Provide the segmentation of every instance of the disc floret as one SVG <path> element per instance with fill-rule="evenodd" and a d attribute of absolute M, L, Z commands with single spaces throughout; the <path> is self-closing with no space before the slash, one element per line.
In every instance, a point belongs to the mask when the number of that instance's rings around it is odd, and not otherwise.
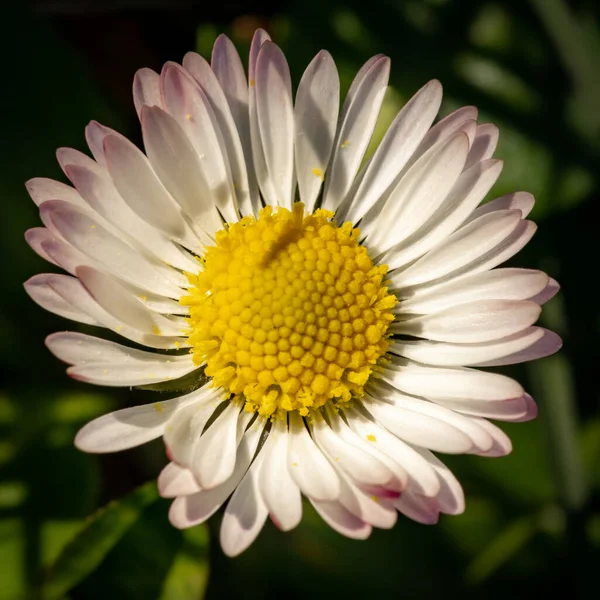
<path fill-rule="evenodd" d="M 358 243 L 360 231 L 348 222 L 338 227 L 331 212 L 320 209 L 305 217 L 302 203 L 296 203 L 291 211 L 280 207 L 275 211 L 269 206 L 262 209 L 258 218 L 248 216 L 217 233 L 214 246 L 208 247 L 202 261 L 204 269 L 197 275 L 189 275 L 190 290 L 180 301 L 189 307 L 190 341 L 195 363 L 206 364 L 205 374 L 245 402 L 245 410 L 267 417 L 278 411 L 298 410 L 302 416 L 330 401 L 337 406 L 360 396 L 374 366 L 388 349 L 387 329 L 393 318 L 392 309 L 397 300 L 385 286 L 386 265 L 375 266 L 365 247 Z"/>

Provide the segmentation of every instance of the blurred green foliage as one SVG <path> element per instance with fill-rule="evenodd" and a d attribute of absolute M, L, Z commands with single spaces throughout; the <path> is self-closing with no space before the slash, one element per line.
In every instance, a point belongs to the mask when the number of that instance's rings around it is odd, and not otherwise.
<path fill-rule="evenodd" d="M 600 557 L 600 422 L 595 349 L 599 344 L 600 314 L 591 286 L 598 253 L 597 212 L 600 157 L 600 7 L 591 0 L 369 0 L 308 0 L 283 6 L 260 0 L 252 3 L 226 3 L 180 14 L 165 2 L 166 23 L 153 24 L 140 2 L 139 21 L 117 2 L 83 3 L 79 18 L 42 9 L 70 4 L 36 2 L 37 13 L 22 6 L 4 10 L 1 46 L 5 72 L 0 194 L 4 204 L 0 248 L 3 258 L 3 292 L 0 301 L 0 598 L 159 598 L 166 600 L 202 598 L 324 598 L 336 595 L 352 598 L 386 594 L 422 599 L 439 595 L 494 598 L 542 596 L 566 585 L 572 598 L 597 595 L 595 567 Z M 244 54 L 255 26 L 266 26 L 288 55 L 295 84 L 312 56 L 324 46 L 334 54 L 345 90 L 362 62 L 378 51 L 393 57 L 392 78 L 373 144 L 405 101 L 428 79 L 438 77 L 446 89 L 443 114 L 465 103 L 478 105 L 482 119 L 499 124 L 502 138 L 496 155 L 506 160 L 503 174 L 490 196 L 523 189 L 534 193 L 540 231 L 516 263 L 546 269 L 563 284 L 563 293 L 546 308 L 546 322 L 566 338 L 562 355 L 508 371 L 526 384 L 540 403 L 540 418 L 533 423 L 503 426 L 515 444 L 513 455 L 503 459 L 452 456 L 447 460 L 465 487 L 468 508 L 463 516 L 443 518 L 433 529 L 402 519 L 392 531 L 375 531 L 368 542 L 347 541 L 326 527 L 307 504 L 304 522 L 292 533 L 282 534 L 269 524 L 254 546 L 237 560 L 226 559 L 218 547 L 218 519 L 183 534 L 167 524 L 168 502 L 156 498 L 154 483 L 132 491 L 157 475 L 165 460 L 160 442 L 118 455 L 98 458 L 82 454 L 71 446 L 75 431 L 88 420 L 115 407 L 138 403 L 159 392 L 92 389 L 67 379 L 60 364 L 48 354 L 42 342 L 46 333 L 73 326 L 41 310 L 25 297 L 22 281 L 49 268 L 23 242 L 23 231 L 39 224 L 35 208 L 27 197 L 22 183 L 35 175 L 63 179 L 53 157 L 57 145 L 84 149 L 83 128 L 92 117 L 139 139 L 127 87 L 111 76 L 124 68 L 114 60 L 103 76 L 97 52 L 72 32 L 103 14 L 104 51 L 123 56 L 128 82 L 137 66 L 160 68 L 161 59 L 181 59 L 171 48 L 181 48 L 180 29 L 190 33 L 183 41 L 207 55 L 217 34 L 226 30 Z M 139 56 L 141 43 L 151 64 L 128 64 L 127 56 Z"/>

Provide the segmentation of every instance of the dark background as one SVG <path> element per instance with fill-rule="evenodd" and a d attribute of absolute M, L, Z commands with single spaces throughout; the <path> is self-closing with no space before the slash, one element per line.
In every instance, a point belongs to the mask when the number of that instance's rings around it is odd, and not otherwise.
<path fill-rule="evenodd" d="M 382 594 L 407 598 L 458 597 L 515 598 L 551 595 L 561 586 L 570 597 L 597 597 L 600 550 L 600 419 L 597 381 L 600 320 L 597 295 L 600 138 L 600 5 L 593 0 L 339 0 L 194 2 L 183 0 L 40 0 L 8 3 L 0 9 L 0 58 L 2 62 L 0 146 L 0 246 L 2 269 L 0 307 L 0 598 L 10 600 L 27 597 L 143 599 L 242 598 L 372 598 Z M 218 518 L 183 535 L 167 524 L 168 503 L 149 495 L 136 512 L 125 504 L 112 504 L 122 520 L 118 535 L 105 524 L 79 546 L 67 545 L 91 512 L 154 478 L 166 461 L 161 443 L 102 458 L 82 454 L 72 447 L 73 434 L 84 422 L 108 410 L 153 399 L 152 392 L 92 388 L 70 380 L 42 343 L 46 334 L 75 326 L 36 307 L 23 292 L 22 281 L 39 272 L 51 270 L 24 242 L 23 231 L 40 223 L 23 185 L 32 176 L 63 178 L 53 155 L 59 145 L 85 150 L 83 128 L 92 118 L 121 131 L 139 144 L 141 139 L 130 93 L 134 71 L 144 65 L 158 70 L 167 59 L 179 61 L 190 48 L 207 55 L 217 34 L 223 31 L 232 37 L 244 59 L 255 27 L 266 27 L 288 56 L 295 85 L 315 52 L 325 47 L 335 56 L 345 90 L 360 64 L 379 51 L 392 57 L 392 75 L 376 139 L 403 103 L 430 78 L 440 78 L 446 91 L 442 115 L 463 104 L 477 104 L 481 120 L 498 123 L 502 134 L 496 156 L 505 159 L 505 170 L 490 197 L 521 189 L 535 193 L 539 232 L 514 264 L 544 269 L 559 280 L 564 290 L 545 309 L 542 323 L 563 335 L 566 346 L 558 356 L 510 370 L 536 397 L 541 408 L 538 421 L 504 427 L 514 442 L 514 453 L 506 458 L 450 457 L 447 461 L 464 485 L 468 508 L 461 517 L 443 517 L 436 527 L 421 526 L 401 517 L 393 531 L 375 531 L 367 542 L 348 541 L 326 527 L 308 505 L 303 523 L 292 533 L 282 535 L 269 523 L 257 541 L 240 559 L 226 559 L 218 546 Z"/>

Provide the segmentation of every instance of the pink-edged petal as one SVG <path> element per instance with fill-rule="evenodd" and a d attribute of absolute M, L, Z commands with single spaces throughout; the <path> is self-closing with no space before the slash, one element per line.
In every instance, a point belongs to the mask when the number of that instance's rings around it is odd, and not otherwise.
<path fill-rule="evenodd" d="M 497 145 L 499 136 L 499 131 L 498 127 L 490 123 L 485 123 L 477 126 L 475 138 L 471 146 L 465 167 L 468 168 L 479 162 L 486 160 L 492 157 Z"/>
<path fill-rule="evenodd" d="M 241 140 L 225 94 L 215 73 L 206 60 L 195 52 L 189 52 L 184 57 L 183 66 L 202 88 L 211 106 L 225 147 L 228 165 L 235 195 L 237 199 L 237 205 L 242 215 L 249 215 L 259 208 L 256 189 L 251 191 Z M 247 89 L 244 76 L 244 85 L 247 104 Z M 216 46 L 222 43 L 217 40 Z M 233 76 L 230 72 L 229 77 Z"/>
<path fill-rule="evenodd" d="M 199 242 L 185 222 L 178 206 L 162 184 L 153 170 L 146 156 L 131 143 L 120 137 L 109 135 L 104 140 L 104 148 L 108 171 L 116 188 L 125 201 L 137 215 L 173 240 L 181 242 L 185 246 L 200 253 L 201 249 Z"/>
<path fill-rule="evenodd" d="M 181 466 L 174 462 L 169 462 L 162 470 L 157 479 L 157 484 L 160 495 L 165 498 L 174 498 L 180 496 L 187 496 L 199 492 L 200 488 L 197 483 L 191 471 L 186 468 Z"/>
<path fill-rule="evenodd" d="M 394 286 L 399 288 L 418 285 L 441 278 L 468 265 L 475 259 L 491 251 L 505 240 L 515 231 L 521 220 L 521 213 L 517 210 L 497 212 L 483 216 L 456 231 L 439 245 L 403 271 L 394 271 L 389 275 Z"/>
<path fill-rule="evenodd" d="M 159 74 L 148 68 L 142 68 L 137 71 L 134 77 L 133 86 L 133 98 L 135 107 L 139 118 L 141 119 L 142 110 L 144 106 L 163 106 L 163 102 L 161 97 L 159 79 Z"/>
<path fill-rule="evenodd" d="M 529 327 L 513 335 L 488 342 L 469 344 L 460 344 L 427 340 L 399 340 L 392 343 L 389 350 L 392 354 L 404 357 L 419 363 L 437 366 L 483 366 L 492 364 L 513 364 L 529 353 L 538 357 L 546 356 L 559 349 L 560 339 L 556 340 L 550 332 L 538 327 Z"/>
<path fill-rule="evenodd" d="M 75 445 L 81 450 L 92 453 L 106 453 L 119 451 L 135 447 L 162 436 L 167 423 L 171 417 L 182 405 L 182 398 L 175 399 L 123 409 L 102 416 L 85 425 L 78 433 L 75 439 Z"/>
<path fill-rule="evenodd" d="M 156 172 L 164 185 L 195 225 L 208 234 L 210 240 L 214 238 L 214 234 L 224 227 L 212 198 L 212 193 L 208 183 L 202 175 L 202 167 L 192 144 L 174 118 L 158 107 L 143 107 L 141 118 L 144 143 L 149 158 Z"/>
<path fill-rule="evenodd" d="M 355 515 L 339 502 L 335 501 L 322 501 L 310 499 L 311 503 L 317 512 L 326 523 L 333 529 L 344 536 L 353 539 L 364 539 L 368 538 L 372 530 L 372 526 Z"/>
<path fill-rule="evenodd" d="M 487 367 L 514 364 L 535 360 L 549 356 L 557 352 L 562 346 L 562 339 L 555 333 L 547 329 L 537 328 L 542 335 L 535 342 L 524 348 L 494 359 L 487 360 L 477 363 L 477 366 Z"/>
<path fill-rule="evenodd" d="M 376 202 L 397 179 L 403 168 L 424 138 L 439 109 L 442 98 L 442 87 L 439 81 L 432 80 L 420 89 L 401 110 L 391 124 L 373 156 L 351 203 L 344 213 L 344 219 L 356 222 L 374 206 Z"/>
<path fill-rule="evenodd" d="M 51 222 L 59 233 L 77 250 L 102 264 L 104 268 L 131 283 L 160 295 L 179 299 L 181 292 L 177 285 L 186 285 L 186 277 L 172 269 L 167 269 L 157 261 L 140 253 L 108 231 L 100 224 L 72 205 L 59 201 L 44 202 L 41 208 L 41 214 L 47 214 Z"/>
<path fill-rule="evenodd" d="M 37 228 L 32 228 L 26 231 L 25 238 L 30 247 L 43 259 L 57 266 L 60 266 L 58 262 L 54 259 L 52 257 L 43 246 L 44 242 L 56 239 L 53 233 L 44 227 L 35 227 Z"/>
<path fill-rule="evenodd" d="M 377 458 L 387 457 L 386 464 L 392 468 L 395 463 L 402 472 L 397 474 L 402 477 L 402 485 L 397 491 L 408 489 L 416 490 L 427 496 L 433 496 L 438 493 L 440 485 L 434 472 L 420 454 L 411 446 L 386 429 L 383 425 L 366 418 L 364 414 L 356 410 L 345 410 L 344 414 L 348 421 L 349 426 L 362 445 L 368 445 L 371 451 L 376 453 Z"/>
<path fill-rule="evenodd" d="M 372 453 L 366 451 L 361 447 L 347 442 L 328 425 L 319 413 L 315 413 L 310 422 L 311 432 L 317 444 L 333 463 L 357 483 L 361 485 L 379 485 L 383 486 L 393 479 L 394 473 Z"/>
<path fill-rule="evenodd" d="M 57 277 L 67 277 L 77 283 L 77 280 L 64 275 L 46 274 L 39 274 L 32 277 L 24 283 L 25 290 L 30 297 L 40 306 L 48 311 L 68 319 L 90 325 L 99 325 L 100 323 L 86 311 L 81 309 L 64 298 L 53 289 L 50 284 L 51 280 Z"/>
<path fill-rule="evenodd" d="M 368 246 L 375 255 L 387 250 L 406 239 L 426 223 L 442 204 L 456 183 L 463 169 L 468 150 L 468 137 L 463 133 L 457 133 L 446 141 L 427 152 L 404 176 L 391 192 L 382 207 L 378 206 L 365 217 L 363 227 Z"/>
<path fill-rule="evenodd" d="M 379 55 L 372 59 L 358 72 L 342 106 L 339 124 L 335 139 L 331 163 L 328 170 L 323 197 L 323 208 L 335 211 L 343 202 L 351 187 L 372 135 L 387 86 L 390 68 L 390 58 Z"/>
<path fill-rule="evenodd" d="M 497 198 L 479 206 L 472 214 L 466 223 L 468 223 L 486 214 L 493 212 L 507 210 L 520 210 L 523 219 L 530 213 L 533 208 L 535 201 L 533 195 L 527 192 L 520 192 L 513 193 Z"/>
<path fill-rule="evenodd" d="M 220 543 L 225 554 L 230 557 L 237 556 L 251 545 L 262 529 L 268 516 L 268 509 L 262 498 L 259 487 L 259 474 L 264 457 L 264 452 L 260 451 L 237 487 L 225 510 L 220 531 Z"/>
<path fill-rule="evenodd" d="M 487 440 L 482 436 L 477 436 L 476 428 L 462 427 L 463 423 L 457 414 L 440 406 L 415 399 L 411 402 L 398 399 L 393 405 L 378 401 L 371 397 L 365 396 L 364 406 L 377 421 L 384 423 L 387 429 L 406 442 L 422 447 L 445 453 L 470 453 L 481 444 L 486 444 Z M 486 449 L 492 446 L 490 441 Z"/>
<path fill-rule="evenodd" d="M 387 264 L 390 270 L 405 266 L 414 260 L 420 257 L 440 243 L 463 223 L 474 208 L 490 190 L 500 175 L 503 165 L 502 161 L 494 160 L 488 160 L 477 164 L 471 168 L 462 172 L 451 191 L 438 209 L 423 226 L 403 241 L 389 249 L 383 256 L 379 258 L 379 262 Z"/>
<path fill-rule="evenodd" d="M 275 418 L 268 438 L 263 451 L 265 455 L 259 476 L 259 486 L 262 498 L 268 509 L 272 519 L 280 530 L 287 531 L 293 529 L 300 523 L 302 516 L 302 504 L 300 490 L 290 475 L 287 458 L 289 442 L 288 437 L 287 419 Z"/>
<path fill-rule="evenodd" d="M 196 153 L 200 166 L 201 174 L 210 195 L 206 202 L 210 201 L 218 208 L 226 222 L 237 222 L 238 213 L 231 175 L 227 158 L 227 149 L 219 127 L 218 120 L 204 91 L 184 69 L 175 63 L 167 63 L 161 73 L 161 83 L 165 100 L 166 110 L 177 122 L 187 136 Z"/>
<path fill-rule="evenodd" d="M 152 311 L 132 296 L 115 278 L 92 267 L 82 266 L 77 268 L 76 275 L 89 293 L 107 312 L 124 323 L 144 333 L 157 335 L 174 336 L 186 335 L 189 330 L 186 321 L 175 317 L 168 318 Z"/>
<path fill-rule="evenodd" d="M 257 129 L 252 131 L 253 147 L 260 145 L 264 157 L 266 172 L 257 172 L 258 180 L 264 198 L 267 204 L 278 205 L 291 209 L 295 185 L 294 172 L 294 117 L 291 87 L 291 79 L 287 62 L 281 49 L 270 41 L 266 41 L 261 47 L 256 60 L 254 89 Z M 253 138 L 257 132 L 259 140 Z M 266 175 L 268 182 L 264 180 Z"/>
<path fill-rule="evenodd" d="M 244 435 L 238 446 L 234 471 L 227 480 L 220 485 L 208 490 L 201 490 L 189 496 L 177 498 L 172 504 L 169 513 L 169 519 L 175 527 L 183 529 L 202 523 L 215 513 L 236 488 L 247 470 L 255 454 L 264 426 L 262 420 L 257 420 L 249 428 Z"/>
<path fill-rule="evenodd" d="M 529 300 L 545 289 L 549 280 L 548 276 L 541 271 L 529 269 L 511 268 L 502 268 L 472 275 L 459 281 L 451 281 L 438 287 L 432 291 L 424 291 L 402 301 L 398 305 L 398 309 L 404 313 L 425 314 L 442 310 L 468 302 L 488 300 Z"/>
<path fill-rule="evenodd" d="M 329 52 L 321 51 L 309 65 L 303 75 L 297 90 L 294 109 L 295 127 L 295 160 L 300 198 L 304 204 L 307 212 L 312 213 L 325 176 L 333 145 L 338 114 L 340 86 L 338 73 L 334 62 Z"/>
<path fill-rule="evenodd" d="M 43 203 L 50 200 L 61 200 L 79 207 L 87 208 L 87 204 L 76 190 L 72 187 L 57 181 L 45 178 L 34 178 L 26 181 L 26 187 L 29 194 L 38 207 Z"/>
<path fill-rule="evenodd" d="M 533 325 L 537 320 L 541 312 L 540 306 L 530 301 L 500 300 L 482 300 L 456 305 L 438 312 L 393 324 L 391 329 L 394 333 L 419 337 L 435 341 L 458 343 L 479 343 L 488 342 L 511 336 Z"/>
<path fill-rule="evenodd" d="M 550 278 L 546 287 L 536 295 L 528 299 L 540 305 L 544 304 L 553 298 L 560 290 L 560 285 L 557 281 L 552 278 Z"/>
<path fill-rule="evenodd" d="M 253 213 L 257 214 L 261 206 L 252 155 L 252 149 L 250 137 L 249 106 L 249 89 L 242 63 L 235 47 L 229 38 L 222 34 L 217 39 L 213 47 L 211 66 L 220 84 L 229 106 L 242 146 L 247 172 L 252 211 L 247 211 L 245 202 L 240 200 L 240 209 L 244 215 Z M 187 66 L 184 58 L 184 66 Z"/>
<path fill-rule="evenodd" d="M 340 487 L 338 476 L 310 435 L 301 417 L 293 411 L 289 416 L 289 425 L 288 468 L 293 479 L 307 497 L 318 500 L 334 500 L 339 497 Z"/>
<path fill-rule="evenodd" d="M 234 471 L 238 444 L 251 415 L 245 412 L 240 413 L 240 406 L 231 402 L 218 416 L 203 433 L 194 446 L 190 464 L 190 468 L 194 474 L 200 486 L 204 489 L 210 489 L 218 486 L 226 481 Z"/>
<path fill-rule="evenodd" d="M 431 367 L 393 357 L 390 363 L 390 367 L 380 367 L 380 375 L 383 380 L 402 392 L 415 396 L 427 398 L 434 401 L 438 399 L 461 399 L 500 400 L 521 397 L 524 392 L 522 387 L 513 379 L 496 373 L 490 373 L 468 368 L 453 368 Z"/>

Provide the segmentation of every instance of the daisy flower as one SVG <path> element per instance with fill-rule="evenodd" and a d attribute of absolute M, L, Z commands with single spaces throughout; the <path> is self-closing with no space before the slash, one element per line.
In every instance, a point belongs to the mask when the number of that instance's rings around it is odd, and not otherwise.
<path fill-rule="evenodd" d="M 541 271 L 499 267 L 531 239 L 536 226 L 525 218 L 533 206 L 533 196 L 522 191 L 480 204 L 502 171 L 502 162 L 492 158 L 499 132 L 493 124 L 478 124 L 476 108 L 463 107 L 432 126 L 443 96 L 439 81 L 428 82 L 400 111 L 372 156 L 364 160 L 388 83 L 390 60 L 376 55 L 359 70 L 340 109 L 339 77 L 330 54 L 320 51 L 304 72 L 293 100 L 290 72 L 284 54 L 261 29 L 251 43 L 248 80 L 232 42 L 223 35 L 216 40 L 210 64 L 195 52 L 185 55 L 182 65 L 167 62 L 160 74 L 144 68 L 134 76 L 133 94 L 142 129 L 146 155 L 119 133 L 92 121 L 85 132 L 93 159 L 73 149 L 59 149 L 58 160 L 73 187 L 40 177 L 26 184 L 45 226 L 27 231 L 26 240 L 39 255 L 69 274 L 38 274 L 25 283 L 26 291 L 41 307 L 79 323 L 110 330 L 126 339 L 124 344 L 78 332 L 57 332 L 46 339 L 50 351 L 67 364 L 70 377 L 103 386 L 147 386 L 164 382 L 184 395 L 114 412 L 88 423 L 76 436 L 76 447 L 88 452 L 112 452 L 130 448 L 163 436 L 170 461 L 157 479 L 161 495 L 174 499 L 168 517 L 177 528 L 203 523 L 226 502 L 220 536 L 224 553 L 235 556 L 252 544 L 268 517 L 283 531 L 301 522 L 303 494 L 329 526 L 351 538 L 367 538 L 373 527 L 392 528 L 399 512 L 421 523 L 436 523 L 440 513 L 457 514 L 465 509 L 461 484 L 432 452 L 503 456 L 512 450 L 509 438 L 487 418 L 512 422 L 533 419 L 537 406 L 517 381 L 493 372 L 475 369 L 528 361 L 553 353 L 561 346 L 556 334 L 534 325 L 543 304 L 557 292 L 558 284 Z"/>

